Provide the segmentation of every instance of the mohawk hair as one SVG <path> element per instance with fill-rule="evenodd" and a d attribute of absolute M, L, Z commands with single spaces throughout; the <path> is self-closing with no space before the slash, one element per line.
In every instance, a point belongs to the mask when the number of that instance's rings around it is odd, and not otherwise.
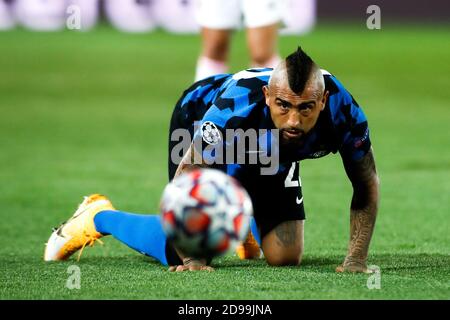
<path fill-rule="evenodd" d="M 299 94 L 303 91 L 308 80 L 310 76 L 312 70 L 315 65 L 314 61 L 304 52 L 300 46 L 297 49 L 297 51 L 289 55 L 286 59 L 286 65 L 288 78 L 288 82 L 291 90 L 295 93 Z"/>

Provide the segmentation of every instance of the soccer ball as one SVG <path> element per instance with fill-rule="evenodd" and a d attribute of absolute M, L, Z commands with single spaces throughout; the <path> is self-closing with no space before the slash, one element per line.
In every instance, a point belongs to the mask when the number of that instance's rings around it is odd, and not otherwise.
<path fill-rule="evenodd" d="M 211 169 L 198 169 L 179 176 L 172 180 L 164 190 L 160 204 L 160 209 L 162 217 L 162 225 L 169 241 L 186 256 L 197 258 L 211 258 L 215 256 L 224 254 L 228 251 L 234 249 L 237 244 L 245 239 L 250 227 L 250 219 L 253 212 L 251 201 L 249 196 L 243 187 L 233 178 L 217 170 Z"/>

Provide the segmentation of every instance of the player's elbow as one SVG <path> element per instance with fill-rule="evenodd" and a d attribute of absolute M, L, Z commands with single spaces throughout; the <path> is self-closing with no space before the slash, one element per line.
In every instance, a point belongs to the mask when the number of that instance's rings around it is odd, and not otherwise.
<path fill-rule="evenodd" d="M 379 174 L 375 174 L 373 180 L 374 180 L 374 184 L 377 189 L 379 189 L 380 185 L 380 179 L 378 175 Z"/>
<path fill-rule="evenodd" d="M 378 201 L 379 196 L 380 180 L 378 174 L 374 174 L 371 180 L 370 185 L 371 192 L 369 193 L 372 195 L 373 201 L 379 202 Z"/>

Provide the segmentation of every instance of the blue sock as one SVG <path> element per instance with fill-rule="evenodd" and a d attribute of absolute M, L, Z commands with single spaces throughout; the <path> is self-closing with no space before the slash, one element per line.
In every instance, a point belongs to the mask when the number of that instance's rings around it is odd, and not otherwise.
<path fill-rule="evenodd" d="M 251 231 L 255 239 L 260 247 L 261 247 L 261 240 L 260 236 L 256 223 L 255 219 L 252 216 L 251 220 L 251 224 L 250 225 Z"/>
<path fill-rule="evenodd" d="M 143 215 L 126 213 L 118 211 L 111 211 L 107 210 L 98 213 L 94 219 L 95 226 L 97 231 L 105 235 L 111 235 L 118 240 L 135 250 L 141 253 L 152 257 L 156 259 L 164 265 L 168 265 L 166 254 L 166 237 L 163 231 L 159 215 Z"/>

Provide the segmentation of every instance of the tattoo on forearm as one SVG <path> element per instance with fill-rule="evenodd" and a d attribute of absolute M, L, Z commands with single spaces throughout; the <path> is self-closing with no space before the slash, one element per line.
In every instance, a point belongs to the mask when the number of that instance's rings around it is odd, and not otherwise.
<path fill-rule="evenodd" d="M 370 150 L 364 158 L 359 162 L 346 165 L 346 170 L 349 177 L 351 179 L 354 190 L 351 206 L 350 227 L 350 240 L 347 257 L 347 262 L 365 262 L 367 258 L 369 246 L 375 225 L 378 208 L 379 191 L 378 188 L 378 179 L 372 150 Z"/>
<path fill-rule="evenodd" d="M 287 221 L 282 223 L 275 228 L 275 233 L 278 239 L 278 243 L 283 246 L 286 247 L 292 246 L 296 244 L 298 242 L 298 238 L 300 235 L 298 231 L 297 225 L 291 221 Z"/>
<path fill-rule="evenodd" d="M 365 261 L 367 257 L 370 242 L 373 232 L 376 220 L 376 214 L 377 212 L 376 203 L 372 203 L 362 210 L 351 210 L 350 227 L 350 240 L 348 256 L 355 258 L 359 260 Z"/>

